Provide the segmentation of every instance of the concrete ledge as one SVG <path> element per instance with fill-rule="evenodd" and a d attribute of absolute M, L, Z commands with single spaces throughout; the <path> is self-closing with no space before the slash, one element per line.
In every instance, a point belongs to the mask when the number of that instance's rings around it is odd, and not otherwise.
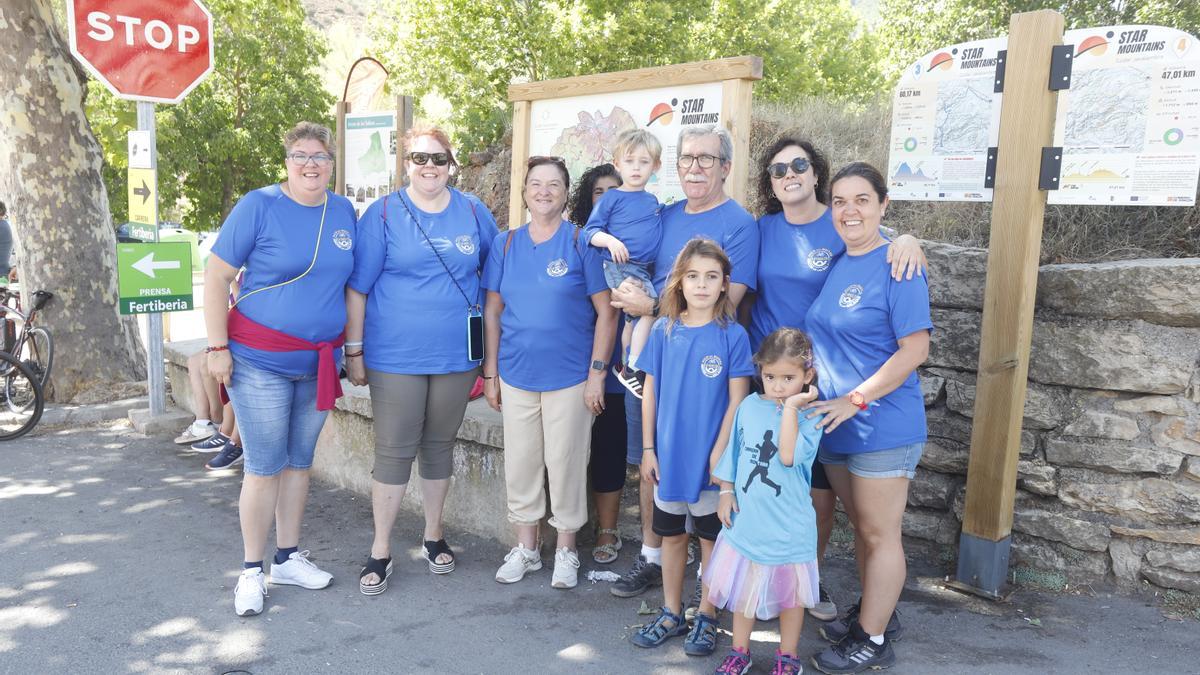
<path fill-rule="evenodd" d="M 148 407 L 128 410 L 128 415 L 134 429 L 142 434 L 157 436 L 173 435 L 194 419 L 194 415 L 190 412 L 171 408 L 167 408 L 164 413 L 157 415 L 152 415 Z"/>
<path fill-rule="evenodd" d="M 84 425 L 119 420 L 128 418 L 130 410 L 138 408 L 149 408 L 148 398 L 143 396 L 96 404 L 77 404 L 51 405 L 47 406 L 39 423 L 39 428 Z"/>

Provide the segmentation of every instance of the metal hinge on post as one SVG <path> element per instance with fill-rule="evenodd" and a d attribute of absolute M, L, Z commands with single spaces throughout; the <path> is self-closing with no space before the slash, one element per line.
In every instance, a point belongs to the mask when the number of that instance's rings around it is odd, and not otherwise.
<path fill-rule="evenodd" d="M 1063 151 L 1063 147 L 1043 147 L 1042 151 L 1038 186 L 1040 190 L 1055 190 L 1059 188 L 1059 178 L 1061 174 L 1061 162 Z"/>
<path fill-rule="evenodd" d="M 1074 45 L 1057 45 L 1052 48 L 1052 57 L 1050 69 L 1049 89 L 1053 91 L 1066 90 L 1070 88 Z"/>
<path fill-rule="evenodd" d="M 1005 68 L 1007 50 L 999 50 L 997 54 L 995 74 L 993 93 L 1002 93 L 1004 88 Z"/>
<path fill-rule="evenodd" d="M 984 188 L 994 188 L 995 184 L 998 151 L 998 147 L 989 147 L 987 153 Z"/>

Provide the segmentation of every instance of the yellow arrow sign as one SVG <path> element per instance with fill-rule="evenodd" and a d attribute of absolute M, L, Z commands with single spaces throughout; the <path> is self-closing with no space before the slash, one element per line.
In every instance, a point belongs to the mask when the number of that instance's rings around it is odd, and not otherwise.
<path fill-rule="evenodd" d="M 157 195 L 156 172 L 152 169 L 128 168 L 128 221 L 133 222 L 154 225 L 158 225 L 157 214 Z"/>

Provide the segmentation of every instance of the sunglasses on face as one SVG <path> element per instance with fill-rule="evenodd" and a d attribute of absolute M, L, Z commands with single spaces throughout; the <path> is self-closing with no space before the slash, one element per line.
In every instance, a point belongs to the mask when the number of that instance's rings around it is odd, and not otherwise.
<path fill-rule="evenodd" d="M 771 164 L 767 167 L 769 173 L 772 178 L 781 179 L 786 175 L 789 168 L 797 175 L 801 175 L 809 169 L 811 165 L 808 159 L 803 157 L 796 157 L 789 163 L 782 162 Z"/>
<path fill-rule="evenodd" d="M 408 156 L 409 161 L 417 165 L 425 165 L 431 161 L 436 166 L 445 166 L 450 163 L 450 157 L 448 153 L 442 152 L 433 153 L 419 152 L 411 152 Z"/>

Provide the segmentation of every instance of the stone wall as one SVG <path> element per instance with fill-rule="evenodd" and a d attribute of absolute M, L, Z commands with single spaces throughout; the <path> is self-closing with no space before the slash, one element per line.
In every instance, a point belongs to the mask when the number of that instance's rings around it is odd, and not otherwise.
<path fill-rule="evenodd" d="M 1063 585 L 1110 581 L 1126 587 L 1149 583 L 1170 591 L 1200 594 L 1200 274 L 1200 258 L 1043 266 L 1040 273 L 1018 472 L 1012 558 L 1014 573 Z M 905 533 L 941 548 L 949 560 L 960 533 L 974 397 L 987 251 L 927 242 L 930 265 L 930 288 L 935 328 L 929 360 L 922 371 L 930 439 L 911 490 Z"/>

